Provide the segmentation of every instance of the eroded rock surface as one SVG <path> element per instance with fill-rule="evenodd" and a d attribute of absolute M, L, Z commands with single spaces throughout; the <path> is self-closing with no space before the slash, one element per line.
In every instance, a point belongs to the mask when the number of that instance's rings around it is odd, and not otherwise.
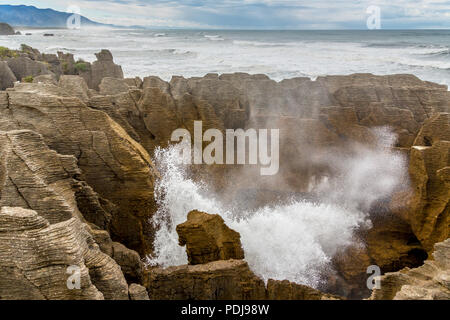
<path fill-rule="evenodd" d="M 260 300 L 265 298 L 265 286 L 263 281 L 257 277 L 250 271 L 247 263 L 242 260 L 230 260 L 226 261 L 217 261 L 206 264 L 196 265 L 189 265 L 164 269 L 152 269 L 146 286 L 151 300 L 188 300 L 192 299 L 197 300 Z"/>
<path fill-rule="evenodd" d="M 377 300 L 446 300 L 450 299 L 450 238 L 445 241 L 437 244 L 436 243 L 433 255 L 434 260 L 427 260 L 423 266 L 413 269 L 406 268 L 398 272 L 385 274 L 380 279 L 380 288 L 374 290 L 370 299 Z"/>
<path fill-rule="evenodd" d="M 197 211 L 193 211 L 188 214 L 186 222 L 177 226 L 177 232 L 179 236 L 179 244 L 186 247 L 189 263 L 190 265 L 203 264 L 210 262 L 221 260 L 231 260 L 229 259 L 239 260 L 244 259 L 244 252 L 241 245 L 239 233 L 226 226 L 222 218 L 218 215 L 213 215 Z"/>

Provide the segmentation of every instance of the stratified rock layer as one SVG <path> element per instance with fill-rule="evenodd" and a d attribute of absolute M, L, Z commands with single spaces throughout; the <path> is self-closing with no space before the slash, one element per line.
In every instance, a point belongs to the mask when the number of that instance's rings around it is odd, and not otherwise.
<path fill-rule="evenodd" d="M 116 123 L 103 112 L 88 108 L 81 100 L 68 94 L 66 90 L 56 86 L 45 84 L 21 84 L 13 90 L 0 93 L 0 130 L 29 129 L 42 134 L 46 144 L 60 154 L 74 156 L 83 174 L 83 178 L 96 192 L 120 208 L 112 215 L 110 229 L 113 239 L 121 242 L 142 254 L 151 250 L 153 232 L 147 222 L 154 211 L 153 191 L 155 174 L 151 160 L 147 152 Z"/>
<path fill-rule="evenodd" d="M 164 269 L 155 269 L 151 270 L 147 284 L 147 288 L 151 300 L 242 300 L 260 300 L 265 298 L 265 286 L 263 281 L 257 277 L 250 271 L 246 262 L 242 260 L 229 260 L 227 261 L 217 261 L 206 264 L 198 265 L 193 266 L 189 265 Z"/>
<path fill-rule="evenodd" d="M 226 260 L 233 259 L 237 260 L 244 259 L 244 254 L 240 240 L 240 234 L 226 226 L 223 219 L 218 215 L 213 215 L 197 211 L 193 211 L 188 214 L 186 222 L 177 226 L 177 232 L 179 236 L 179 244 L 186 247 L 189 264 L 194 265 L 199 264 L 203 264 L 219 260 Z"/>
<path fill-rule="evenodd" d="M 371 297 L 372 300 L 450 300 L 450 239 L 435 245 L 435 250 L 433 254 L 434 260 L 427 260 L 424 265 L 418 268 L 412 269 L 407 268 L 398 272 L 385 274 L 380 279 L 380 287 L 374 290 Z"/>

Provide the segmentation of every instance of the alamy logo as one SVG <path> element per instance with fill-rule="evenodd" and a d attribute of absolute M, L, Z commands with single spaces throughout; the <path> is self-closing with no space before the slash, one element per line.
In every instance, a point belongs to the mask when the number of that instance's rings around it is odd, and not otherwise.
<path fill-rule="evenodd" d="M 367 7 L 366 13 L 370 15 L 367 20 L 367 27 L 369 30 L 380 29 L 381 29 L 381 11 L 380 7 L 374 5 Z"/>
<path fill-rule="evenodd" d="M 66 283 L 69 290 L 80 290 L 81 288 L 81 271 L 80 267 L 76 265 L 72 265 L 67 268 L 66 272 L 69 276 Z"/>
<path fill-rule="evenodd" d="M 185 129 L 178 129 L 173 132 L 171 138 L 172 142 L 179 142 L 183 150 L 182 163 L 187 164 L 194 164 L 198 165 L 202 164 L 213 165 L 211 164 L 243 165 L 247 164 L 252 165 L 261 165 L 260 174 L 264 176 L 275 175 L 279 172 L 279 129 L 270 129 L 270 138 L 267 129 L 249 129 L 245 131 L 242 129 L 235 130 L 231 129 L 226 130 L 224 144 L 224 135 L 219 129 L 208 129 L 203 135 L 203 128 L 202 121 L 194 121 L 194 145 L 192 149 L 192 141 L 190 132 Z M 203 149 L 203 142 L 210 142 L 210 144 Z M 269 143 L 270 145 L 270 155 L 269 152 Z"/>
<path fill-rule="evenodd" d="M 66 11 L 68 13 L 73 13 L 67 19 L 66 24 L 68 29 L 75 29 L 77 30 L 81 28 L 81 10 L 78 6 L 72 5 L 73 6 L 69 6 Z"/>

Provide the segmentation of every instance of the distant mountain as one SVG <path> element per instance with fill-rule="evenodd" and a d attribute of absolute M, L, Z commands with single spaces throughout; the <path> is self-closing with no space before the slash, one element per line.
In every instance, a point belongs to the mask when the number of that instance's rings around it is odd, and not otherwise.
<path fill-rule="evenodd" d="M 48 27 L 65 28 L 67 25 L 67 18 L 73 14 L 70 13 L 62 12 L 51 9 L 40 9 L 33 6 L 17 5 L 19 6 L 11 5 L 0 5 L 0 22 L 8 23 L 13 26 L 42 27 Z M 81 26 L 106 26 L 103 24 L 95 22 L 81 15 Z"/>

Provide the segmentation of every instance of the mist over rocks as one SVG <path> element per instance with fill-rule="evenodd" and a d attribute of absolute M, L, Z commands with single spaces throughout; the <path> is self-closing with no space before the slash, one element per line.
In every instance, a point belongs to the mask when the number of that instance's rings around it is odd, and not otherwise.
<path fill-rule="evenodd" d="M 0 58 L 0 92 L 0 204 L 0 236 L 5 247 L 0 256 L 0 297 L 8 299 L 147 299 L 145 287 L 151 299 L 310 299 L 334 298 L 316 289 L 351 298 L 369 297 L 370 293 L 366 287 L 367 267 L 376 263 L 385 272 L 395 272 L 405 267 L 418 268 L 433 254 L 435 244 L 449 238 L 449 131 L 450 94 L 445 86 L 423 81 L 412 75 L 377 76 L 369 74 L 320 77 L 316 80 L 297 78 L 276 82 L 264 75 L 234 74 L 209 74 L 201 78 L 173 77 L 169 83 L 154 76 L 124 79 L 121 67 L 115 64 L 111 52 L 102 50 L 93 64 L 76 60 L 72 54 L 47 55 L 27 46 L 10 51 Z M 185 168 L 187 177 L 177 181 L 191 187 L 198 183 L 207 184 L 209 194 L 171 194 L 164 166 L 159 168 L 155 154 L 169 148 L 172 130 L 184 128 L 194 135 L 194 121 L 203 121 L 203 129 L 280 129 L 280 173 L 273 177 L 259 177 L 259 167 L 217 165 Z M 175 229 L 194 209 L 221 214 L 224 224 L 211 236 L 220 238 L 219 231 L 228 228 L 239 231 L 243 253 L 233 256 L 219 255 L 190 266 Z M 72 292 L 66 288 L 66 267 L 80 265 L 83 293 Z M 295 244 L 283 219 L 293 227 L 303 226 L 307 237 Z M 295 274 L 288 258 L 292 254 L 314 277 Z M 262 240 L 253 238 L 263 234 L 271 234 L 265 241 L 265 254 L 271 254 L 271 265 L 260 265 Z M 151 267 L 141 262 L 150 256 L 160 264 Z M 35 249 L 31 240 L 38 236 L 41 250 Z M 178 247 L 173 256 L 168 240 Z M 13 266 L 23 264 L 26 275 Z M 244 216 L 238 214 L 264 212 L 265 214 Z M 278 275 L 277 279 L 267 280 L 267 274 Z M 33 288 L 24 280 L 33 278 Z M 287 231 L 277 239 L 278 230 Z"/>

